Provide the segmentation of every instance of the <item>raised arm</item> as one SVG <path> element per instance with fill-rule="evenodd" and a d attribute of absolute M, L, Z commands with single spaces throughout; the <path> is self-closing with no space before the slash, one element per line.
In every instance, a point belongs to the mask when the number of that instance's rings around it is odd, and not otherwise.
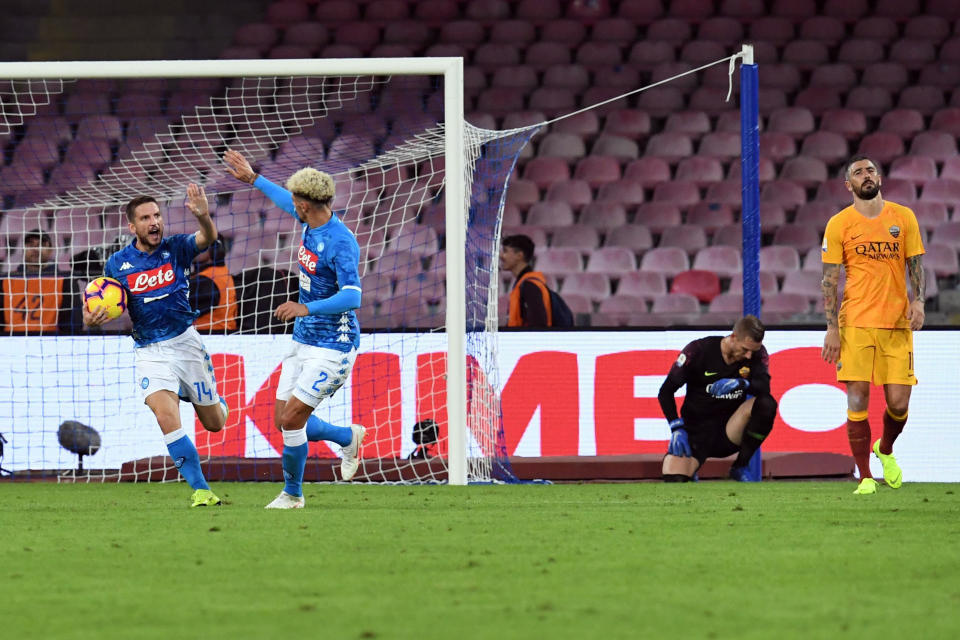
<path fill-rule="evenodd" d="M 840 351 L 838 286 L 839 282 L 841 265 L 828 263 L 823 263 L 823 276 L 821 284 L 827 326 L 827 330 L 822 351 L 822 358 L 832 364 L 838 360 Z"/>
<path fill-rule="evenodd" d="M 200 252 L 217 240 L 218 233 L 209 212 L 209 204 L 203 187 L 191 182 L 187 188 L 186 206 L 197 219 L 199 229 L 195 234 L 197 248 Z"/>
<path fill-rule="evenodd" d="M 911 330 L 915 331 L 922 328 L 925 318 L 925 274 L 922 262 L 922 255 L 916 255 L 907 258 L 908 275 L 914 296 L 914 300 L 909 306 L 907 315 Z"/>
<path fill-rule="evenodd" d="M 229 149 L 224 153 L 223 159 L 228 173 L 238 180 L 256 187 L 280 208 L 299 220 L 294 208 L 292 194 L 284 188 L 257 174 L 243 155 L 237 151 Z"/>

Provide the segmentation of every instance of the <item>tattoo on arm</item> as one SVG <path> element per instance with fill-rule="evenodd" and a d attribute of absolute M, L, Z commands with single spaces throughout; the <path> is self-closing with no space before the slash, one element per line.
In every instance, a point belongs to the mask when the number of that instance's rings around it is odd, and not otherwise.
<path fill-rule="evenodd" d="M 836 264 L 825 264 L 823 266 L 823 278 L 821 282 L 821 286 L 824 302 L 824 307 L 828 328 L 839 326 L 838 321 L 839 304 L 838 303 L 838 286 L 841 266 Z"/>
<path fill-rule="evenodd" d="M 922 256 L 918 255 L 907 258 L 907 262 L 910 281 L 913 291 L 915 300 L 925 301 L 925 273 L 922 264 Z"/>

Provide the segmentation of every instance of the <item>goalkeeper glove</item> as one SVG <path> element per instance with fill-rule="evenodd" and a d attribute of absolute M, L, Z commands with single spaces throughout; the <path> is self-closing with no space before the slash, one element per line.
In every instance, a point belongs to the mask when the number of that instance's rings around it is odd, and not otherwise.
<path fill-rule="evenodd" d="M 706 387 L 707 393 L 714 397 L 721 397 L 732 393 L 738 390 L 744 390 L 749 388 L 749 381 L 742 378 L 721 378 Z"/>
<path fill-rule="evenodd" d="M 669 455 L 681 457 L 692 457 L 692 452 L 688 438 L 688 434 L 684 426 L 684 422 L 681 417 L 670 422 L 671 438 L 668 450 Z"/>

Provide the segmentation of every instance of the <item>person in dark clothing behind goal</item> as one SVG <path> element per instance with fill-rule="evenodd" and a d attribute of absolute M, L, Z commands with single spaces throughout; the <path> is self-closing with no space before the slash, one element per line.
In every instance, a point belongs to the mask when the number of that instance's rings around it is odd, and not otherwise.
<path fill-rule="evenodd" d="M 518 234 L 503 238 L 500 256 L 501 267 L 513 273 L 516 279 L 510 293 L 508 327 L 548 327 L 552 325 L 549 291 L 546 286 L 544 276 L 541 272 L 535 271 L 531 265 L 535 249 L 535 245 L 532 239 L 525 235 Z"/>
<path fill-rule="evenodd" d="M 663 461 L 662 474 L 665 482 L 686 482 L 692 479 L 706 459 L 725 457 L 736 453 L 737 457 L 730 470 L 730 477 L 743 482 L 748 462 L 772 429 L 778 406 L 771 394 L 767 352 L 762 345 L 765 329 L 760 319 L 748 314 L 737 321 L 731 334 L 724 337 L 712 336 L 696 340 L 685 346 L 660 389 L 658 399 L 671 431 L 671 438 L 667 454 Z M 686 395 L 679 417 L 673 394 L 686 384 Z"/>

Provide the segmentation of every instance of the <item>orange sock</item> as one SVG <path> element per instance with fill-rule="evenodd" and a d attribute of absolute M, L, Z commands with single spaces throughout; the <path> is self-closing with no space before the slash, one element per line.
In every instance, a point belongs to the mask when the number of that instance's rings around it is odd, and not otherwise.
<path fill-rule="evenodd" d="M 869 459 L 871 443 L 871 432 L 869 423 L 867 419 L 856 420 L 852 419 L 848 416 L 847 427 L 847 432 L 851 450 L 861 479 L 872 477 L 870 469 Z"/>
<path fill-rule="evenodd" d="M 886 455 L 891 455 L 893 448 L 893 444 L 902 431 L 907 420 L 907 413 L 897 416 L 891 413 L 888 407 L 883 415 L 883 433 L 880 442 L 879 448 L 880 452 Z"/>

